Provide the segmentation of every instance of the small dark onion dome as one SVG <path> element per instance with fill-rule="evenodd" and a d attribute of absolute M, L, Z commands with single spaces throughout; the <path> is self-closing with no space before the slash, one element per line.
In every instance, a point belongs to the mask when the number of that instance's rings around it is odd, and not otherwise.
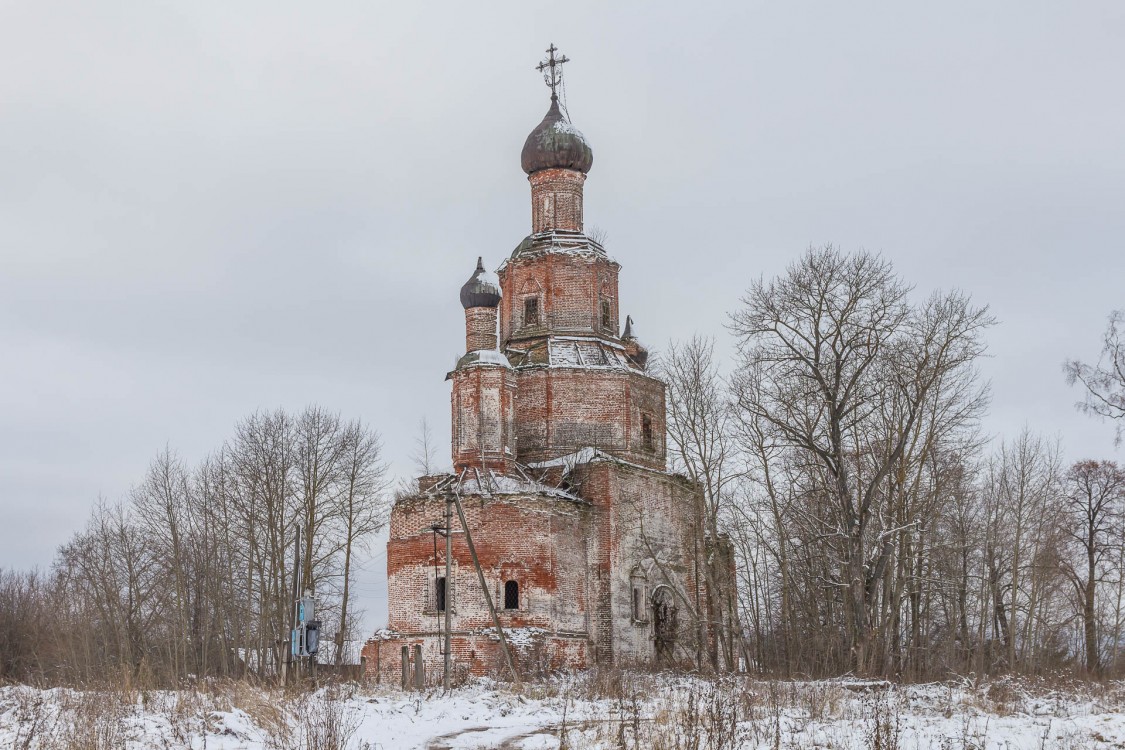
<path fill-rule="evenodd" d="M 477 267 L 473 275 L 462 287 L 460 291 L 460 301 L 465 309 L 476 307 L 497 307 L 501 300 L 502 295 L 498 280 L 495 274 L 485 270 L 481 257 L 478 257 Z"/>
<path fill-rule="evenodd" d="M 626 316 L 626 325 L 621 338 L 625 345 L 626 354 L 642 369 L 646 367 L 649 356 L 648 350 L 636 337 L 633 327 L 633 321 L 631 316 Z"/>
<path fill-rule="evenodd" d="M 564 168 L 586 173 L 591 169 L 593 157 L 592 149 L 580 131 L 571 124 L 563 115 L 560 110 L 557 97 L 552 97 L 550 109 L 542 121 L 529 135 L 525 142 L 521 155 L 521 165 L 524 171 L 529 174 L 545 169 L 554 168 Z"/>

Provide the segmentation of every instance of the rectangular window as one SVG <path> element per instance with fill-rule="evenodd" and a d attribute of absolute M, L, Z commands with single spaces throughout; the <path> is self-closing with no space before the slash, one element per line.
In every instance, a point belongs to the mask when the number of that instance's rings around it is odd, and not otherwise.
<path fill-rule="evenodd" d="M 645 622 L 644 599 L 644 592 L 643 587 L 639 585 L 634 585 L 632 592 L 633 596 L 632 601 L 633 619 L 638 622 Z"/>
<path fill-rule="evenodd" d="M 514 610 L 519 609 L 519 589 L 518 582 L 511 580 L 505 582 L 504 591 L 504 608 L 508 610 Z"/>
<path fill-rule="evenodd" d="M 612 310 L 611 303 L 604 299 L 601 303 L 601 325 L 604 330 L 612 330 Z"/>
<path fill-rule="evenodd" d="M 642 418 L 642 443 L 644 450 L 651 451 L 655 450 L 654 434 L 651 416 L 643 413 Z"/>
<path fill-rule="evenodd" d="M 446 607 L 447 594 L 446 585 L 446 577 L 436 577 L 434 610 L 444 612 Z"/>
<path fill-rule="evenodd" d="M 538 297 L 530 297 L 525 299 L 524 304 L 524 315 L 523 322 L 524 326 L 533 326 L 539 324 L 539 301 Z"/>

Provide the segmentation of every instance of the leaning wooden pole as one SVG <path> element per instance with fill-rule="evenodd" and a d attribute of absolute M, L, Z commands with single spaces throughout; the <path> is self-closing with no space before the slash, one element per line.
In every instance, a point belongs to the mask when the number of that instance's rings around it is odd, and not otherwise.
<path fill-rule="evenodd" d="M 499 636 L 500 643 L 508 666 L 516 686 L 522 684 L 511 655 L 504 633 L 497 614 L 477 556 L 469 528 L 458 495 L 455 491 L 452 495 L 465 536 L 472 561 L 477 573 L 480 585 L 483 593 L 495 628 Z"/>
<path fill-rule="evenodd" d="M 444 619 L 443 666 L 443 692 L 448 693 L 451 688 L 452 669 L 451 638 L 451 622 L 452 603 L 450 594 L 452 590 L 452 511 L 452 501 L 447 494 L 445 512 L 445 566 Z"/>

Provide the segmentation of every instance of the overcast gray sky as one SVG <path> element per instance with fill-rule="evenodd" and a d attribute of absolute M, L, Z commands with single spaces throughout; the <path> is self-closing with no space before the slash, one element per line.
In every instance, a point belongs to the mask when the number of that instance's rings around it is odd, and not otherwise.
<path fill-rule="evenodd" d="M 728 354 L 723 322 L 752 278 L 776 274 L 810 243 L 881 251 L 920 292 L 959 286 L 998 316 L 985 369 L 995 391 L 988 431 L 1009 436 L 1024 426 L 1062 438 L 1069 457 L 1123 458 L 1110 427 L 1077 414 L 1060 369 L 1066 357 L 1095 358 L 1107 313 L 1125 303 L 1125 5 L 1118 3 L 598 3 L 74 2 L 0 0 L 0 505 L 0 567 L 46 566 L 99 497 L 122 498 L 166 442 L 193 464 L 231 435 L 234 422 L 257 409 L 317 403 L 378 427 L 397 473 L 407 474 L 419 419 L 428 418 L 447 461 L 448 385 L 442 379 L 464 344 L 458 290 L 481 254 L 494 269 L 530 229 L 528 186 L 518 164 L 522 141 L 546 111 L 549 94 L 532 68 L 552 40 L 566 53 L 568 110 L 596 151 L 585 198 L 587 221 L 608 233 L 607 249 L 622 263 L 622 305 L 651 347 L 698 332 L 717 335 Z M 360 585 L 370 628 L 383 623 L 385 550 L 378 543 Z"/>

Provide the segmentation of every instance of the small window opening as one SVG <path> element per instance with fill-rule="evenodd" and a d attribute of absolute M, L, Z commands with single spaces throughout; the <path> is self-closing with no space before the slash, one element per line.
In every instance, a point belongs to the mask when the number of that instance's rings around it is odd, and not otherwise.
<path fill-rule="evenodd" d="M 504 589 L 504 609 L 513 610 L 519 609 L 519 586 L 517 581 L 511 580 L 505 582 Z"/>
<path fill-rule="evenodd" d="M 435 610 L 444 612 L 446 608 L 447 594 L 446 578 L 444 576 L 436 578 L 435 593 Z"/>
<path fill-rule="evenodd" d="M 539 301 L 538 297 L 530 297 L 525 299 L 524 306 L 524 318 L 523 322 L 525 326 L 539 325 Z"/>
<path fill-rule="evenodd" d="M 601 303 L 601 324 L 603 329 L 610 330 L 612 327 L 612 311 L 610 302 L 604 299 Z"/>
<path fill-rule="evenodd" d="M 642 418 L 642 440 L 643 448 L 648 451 L 655 450 L 654 436 L 651 416 L 643 413 Z"/>
<path fill-rule="evenodd" d="M 644 603 L 643 590 L 641 586 L 634 586 L 632 592 L 632 601 L 633 619 L 636 621 L 644 621 Z"/>

